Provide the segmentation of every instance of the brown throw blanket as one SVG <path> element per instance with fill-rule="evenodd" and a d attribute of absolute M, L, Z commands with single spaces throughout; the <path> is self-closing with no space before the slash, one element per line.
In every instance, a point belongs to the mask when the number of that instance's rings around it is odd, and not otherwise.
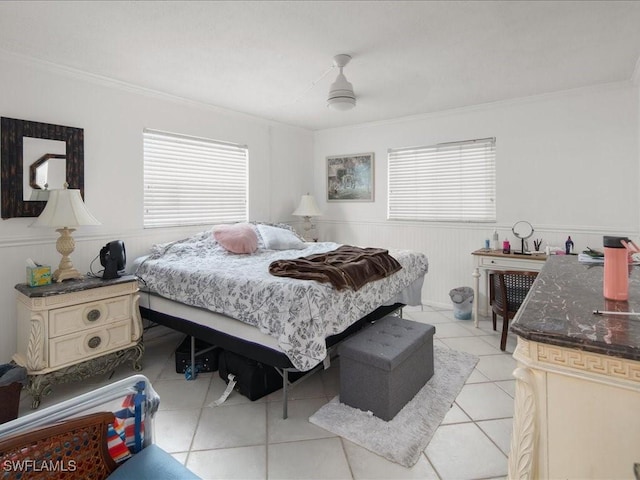
<path fill-rule="evenodd" d="M 324 283 L 330 282 L 337 290 L 349 289 L 358 290 L 366 283 L 384 278 L 398 271 L 402 268 L 396 259 L 389 255 L 388 250 L 376 248 L 364 248 L 344 245 L 332 251 L 291 260 L 278 260 L 271 263 L 269 271 L 272 275 L 299 279 L 314 280 Z"/>

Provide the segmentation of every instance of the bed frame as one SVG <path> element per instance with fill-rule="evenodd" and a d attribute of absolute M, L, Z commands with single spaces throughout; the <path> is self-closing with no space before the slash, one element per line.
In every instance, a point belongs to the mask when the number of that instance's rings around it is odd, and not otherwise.
<path fill-rule="evenodd" d="M 198 323 L 140 306 L 141 316 L 145 319 L 191 336 L 191 358 L 192 372 L 195 372 L 195 338 L 201 340 L 221 348 L 246 357 L 266 365 L 274 367 L 282 377 L 283 383 L 283 418 L 287 419 L 288 390 L 300 383 L 317 371 L 324 367 L 323 361 L 309 371 L 301 372 L 295 368 L 285 353 L 251 341 L 246 340 Z M 347 338 L 364 327 L 393 312 L 400 311 L 404 305 L 400 303 L 386 306 L 382 306 L 355 322 L 342 332 L 326 338 L 327 354 L 327 359 L 335 356 L 338 345 Z M 296 373 L 295 380 L 290 379 L 289 373 Z"/>

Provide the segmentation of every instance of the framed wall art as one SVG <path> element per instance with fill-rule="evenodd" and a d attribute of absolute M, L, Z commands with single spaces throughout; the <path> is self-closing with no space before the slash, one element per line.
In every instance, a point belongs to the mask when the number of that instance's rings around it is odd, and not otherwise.
<path fill-rule="evenodd" d="M 327 201 L 358 201 L 369 202 L 374 201 L 374 153 L 362 153 L 357 154 L 333 156 L 327 157 Z"/>

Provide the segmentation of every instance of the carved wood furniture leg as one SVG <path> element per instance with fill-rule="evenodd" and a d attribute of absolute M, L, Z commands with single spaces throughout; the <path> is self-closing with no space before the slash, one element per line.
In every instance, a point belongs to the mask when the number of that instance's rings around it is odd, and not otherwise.
<path fill-rule="evenodd" d="M 32 403 L 31 405 L 32 409 L 36 409 L 39 407 L 42 397 L 51 394 L 51 388 L 50 383 L 46 375 L 35 375 L 33 376 L 29 376 L 29 381 L 26 387 L 25 386 L 25 390 L 32 398 Z"/>
<path fill-rule="evenodd" d="M 138 343 L 131 347 L 95 358 L 58 370 L 43 374 L 29 375 L 29 383 L 25 390 L 33 397 L 32 408 L 34 409 L 38 408 L 42 397 L 51 394 L 51 385 L 79 381 L 97 375 L 108 373 L 114 370 L 117 366 L 126 362 L 131 361 L 132 367 L 134 371 L 138 371 L 143 370 L 140 361 L 144 352 L 144 345 L 141 338 Z"/>
<path fill-rule="evenodd" d="M 512 374 L 516 379 L 515 403 L 512 433 L 508 466 L 508 478 L 528 480 L 536 478 L 536 450 L 537 446 L 536 405 L 533 374 L 529 368 L 517 367 Z"/>
<path fill-rule="evenodd" d="M 133 370 L 137 372 L 142 370 L 142 366 L 140 361 L 144 353 L 144 345 L 141 339 L 137 345 L 125 351 L 125 352 L 129 352 L 130 357 L 132 360 L 132 366 Z"/>

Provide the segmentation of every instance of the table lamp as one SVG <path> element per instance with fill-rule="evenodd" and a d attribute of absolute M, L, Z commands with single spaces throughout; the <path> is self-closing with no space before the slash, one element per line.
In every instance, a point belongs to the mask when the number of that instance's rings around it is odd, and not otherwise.
<path fill-rule="evenodd" d="M 317 241 L 317 233 L 314 226 L 311 222 L 311 217 L 322 215 L 313 196 L 308 194 L 302 196 L 299 204 L 296 210 L 291 215 L 303 217 L 303 236 L 306 241 Z"/>
<path fill-rule="evenodd" d="M 99 221 L 87 210 L 78 189 L 68 189 L 68 184 L 64 183 L 65 189 L 49 189 L 49 197 L 46 205 L 40 216 L 32 223 L 30 227 L 54 227 L 60 235 L 56 243 L 56 249 L 62 256 L 58 269 L 54 272 L 52 277 L 55 282 L 76 278 L 83 278 L 82 274 L 74 267 L 69 257 L 75 248 L 75 242 L 71 234 L 75 231 L 74 227 L 88 225 L 100 225 Z"/>

